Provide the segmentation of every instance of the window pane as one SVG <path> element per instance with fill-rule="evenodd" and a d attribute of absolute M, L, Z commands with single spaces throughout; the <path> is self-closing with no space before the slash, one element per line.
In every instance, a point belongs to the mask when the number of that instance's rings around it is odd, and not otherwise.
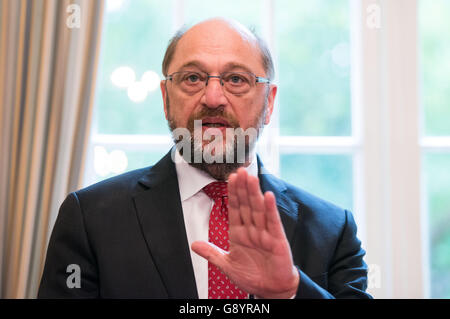
<path fill-rule="evenodd" d="M 450 115 L 450 43 L 449 39 L 450 29 L 450 1 L 446 0 L 421 0 L 419 3 L 419 16 L 421 71 L 422 71 L 422 102 L 424 113 L 424 126 L 426 135 L 450 135 L 450 127 L 449 123 Z"/>
<path fill-rule="evenodd" d="M 450 153 L 444 154 L 430 153 L 425 155 L 424 162 L 424 171 L 429 224 L 430 239 L 431 293 L 431 298 L 450 298 Z"/>
<path fill-rule="evenodd" d="M 171 147 L 148 150 L 123 150 L 111 147 L 97 146 L 94 149 L 94 166 L 95 178 L 89 177 L 88 184 L 94 183 L 131 170 L 142 168 L 156 164 L 170 149 Z"/>
<path fill-rule="evenodd" d="M 236 20 L 248 27 L 255 27 L 257 32 L 260 32 L 259 28 L 260 24 L 260 15 L 262 8 L 264 2 L 259 0 L 235 1 L 220 1 L 198 0 L 190 0 L 185 2 L 185 16 L 187 24 L 191 25 L 205 19 L 219 16 Z"/>
<path fill-rule="evenodd" d="M 281 178 L 292 184 L 344 208 L 349 209 L 353 209 L 353 182 L 352 159 L 352 155 L 304 154 L 282 154 L 280 160 L 281 174 Z"/>
<path fill-rule="evenodd" d="M 98 134 L 164 134 L 168 133 L 167 125 L 164 116 L 162 99 L 159 87 L 159 80 L 161 76 L 161 65 L 165 49 L 172 32 L 172 12 L 171 1 L 141 0 L 111 1 L 110 4 L 122 4 L 115 6 L 110 5 L 106 12 L 105 18 L 96 101 L 94 122 L 94 128 Z M 128 71 L 119 68 L 123 66 L 129 67 Z M 133 80 L 133 71 L 135 76 Z"/>
<path fill-rule="evenodd" d="M 285 135 L 333 135 L 342 136 L 351 134 L 350 64 L 349 13 L 348 0 L 334 0 L 296 1 L 282 0 L 276 2 L 275 20 L 278 61 L 279 102 L 280 108 L 280 134 Z"/>

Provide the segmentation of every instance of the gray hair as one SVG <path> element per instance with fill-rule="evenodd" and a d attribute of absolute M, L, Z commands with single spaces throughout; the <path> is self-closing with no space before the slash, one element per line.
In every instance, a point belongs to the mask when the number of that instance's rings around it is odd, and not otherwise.
<path fill-rule="evenodd" d="M 273 61 L 270 51 L 266 43 L 256 32 L 253 28 L 249 29 L 249 30 L 256 40 L 256 43 L 260 51 L 263 65 L 263 67 L 266 73 L 266 77 L 271 81 L 274 77 L 275 73 Z M 162 72 L 164 76 L 167 76 L 169 66 L 172 61 L 177 45 L 180 40 L 188 29 L 186 26 L 181 27 L 170 40 L 166 50 L 162 64 Z"/>

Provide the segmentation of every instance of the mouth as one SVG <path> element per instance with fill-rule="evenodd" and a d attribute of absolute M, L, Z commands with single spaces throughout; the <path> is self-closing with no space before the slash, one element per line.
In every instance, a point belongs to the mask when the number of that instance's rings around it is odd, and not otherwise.
<path fill-rule="evenodd" d="M 231 127 L 230 123 L 224 119 L 217 117 L 208 117 L 202 119 L 202 126 L 206 128 L 224 128 Z"/>

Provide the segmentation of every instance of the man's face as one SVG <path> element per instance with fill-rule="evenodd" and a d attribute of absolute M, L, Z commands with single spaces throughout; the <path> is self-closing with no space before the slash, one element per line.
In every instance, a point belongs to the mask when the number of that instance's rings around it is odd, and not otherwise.
<path fill-rule="evenodd" d="M 210 78 L 206 87 L 201 91 L 191 94 L 182 91 L 170 81 L 161 81 L 161 88 L 163 96 L 165 116 L 171 128 L 188 128 L 192 134 L 194 120 L 203 120 L 203 132 L 212 127 L 222 130 L 224 143 L 227 144 L 225 131 L 226 127 L 247 129 L 252 128 L 258 129 L 270 122 L 277 86 L 260 83 L 247 93 L 240 95 L 236 95 L 226 92 L 217 78 Z M 168 74 L 183 71 L 202 71 L 214 76 L 230 71 L 245 72 L 250 72 L 258 76 L 266 77 L 262 61 L 261 54 L 254 39 L 251 35 L 243 34 L 230 27 L 226 22 L 213 20 L 195 26 L 185 33 L 179 42 L 168 70 Z M 210 126 L 206 123 L 216 123 Z M 203 141 L 203 146 L 209 142 Z"/>

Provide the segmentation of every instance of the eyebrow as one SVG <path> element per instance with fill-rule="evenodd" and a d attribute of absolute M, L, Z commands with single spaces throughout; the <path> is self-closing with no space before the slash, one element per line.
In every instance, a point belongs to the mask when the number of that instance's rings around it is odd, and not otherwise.
<path fill-rule="evenodd" d="M 233 62 L 229 62 L 228 64 L 227 62 L 223 68 L 225 70 L 222 72 L 226 72 L 235 69 L 241 69 L 245 71 L 246 72 L 254 73 L 252 70 L 245 65 L 240 63 Z M 206 72 L 205 70 L 206 68 L 202 62 L 198 61 L 190 61 L 180 66 L 180 70 L 186 69 L 184 68 L 194 67 Z"/>
<path fill-rule="evenodd" d="M 191 67 L 195 67 L 201 70 L 205 69 L 204 68 L 201 62 L 197 61 L 192 61 L 188 62 L 184 64 L 180 67 L 180 70 Z"/>
<path fill-rule="evenodd" d="M 234 62 L 230 62 L 226 64 L 225 65 L 224 69 L 230 71 L 228 70 L 237 69 L 241 69 L 247 72 L 254 73 L 251 69 L 246 66 L 246 65 Z"/>

